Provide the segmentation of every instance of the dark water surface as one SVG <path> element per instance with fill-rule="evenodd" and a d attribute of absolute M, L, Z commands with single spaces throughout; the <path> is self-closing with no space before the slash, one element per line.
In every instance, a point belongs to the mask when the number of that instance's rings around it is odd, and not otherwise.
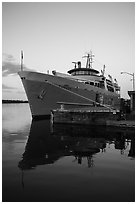
<path fill-rule="evenodd" d="M 12 202 L 27 202 L 50 201 L 55 202 L 79 201 L 104 202 L 134 202 L 135 198 L 135 148 L 134 131 L 127 131 L 113 128 L 91 127 L 56 125 L 52 126 L 49 120 L 32 121 L 28 104 L 4 104 L 2 109 L 3 153 L 3 174 L 2 186 L 3 201 Z"/>

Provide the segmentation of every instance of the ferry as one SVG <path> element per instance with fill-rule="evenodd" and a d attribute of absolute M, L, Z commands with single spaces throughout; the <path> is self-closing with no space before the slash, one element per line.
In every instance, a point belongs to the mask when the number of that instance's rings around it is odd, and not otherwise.
<path fill-rule="evenodd" d="M 52 74 L 46 73 L 48 74 L 38 73 L 40 72 L 24 71 L 23 68 L 23 63 L 21 63 L 21 71 L 18 73 L 21 79 L 29 102 L 30 108 L 32 114 L 32 118 L 49 118 L 51 110 L 59 108 L 61 104 L 74 104 L 72 105 L 78 104 L 82 105 L 89 104 L 96 104 L 117 110 L 121 109 L 120 108 L 120 88 L 118 84 L 116 79 L 113 79 L 110 75 L 106 76 L 105 71 L 105 64 L 100 72 L 96 69 L 93 68 L 93 55 L 91 51 L 84 56 L 86 59 L 86 63 L 85 67 L 81 66 L 81 61 L 73 62 L 75 68 L 68 70 L 68 74 L 60 73 L 53 69 Z M 22 57 L 23 60 L 23 54 Z"/>

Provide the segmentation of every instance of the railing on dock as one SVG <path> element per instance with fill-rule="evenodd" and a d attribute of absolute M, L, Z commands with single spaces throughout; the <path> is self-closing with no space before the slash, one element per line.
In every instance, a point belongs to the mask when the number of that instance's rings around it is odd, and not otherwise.
<path fill-rule="evenodd" d="M 92 102 L 91 104 L 79 103 L 63 102 L 58 102 L 56 103 L 60 105 L 60 109 L 58 110 L 73 110 L 77 111 L 75 110 L 87 111 L 89 110 L 91 112 L 113 112 L 115 114 L 117 112 L 119 112 L 119 110 L 112 109 L 112 108 L 101 104 L 96 102 Z"/>
<path fill-rule="evenodd" d="M 108 109 L 108 108 L 95 103 L 87 104 L 80 103 L 62 102 L 57 102 L 57 104 L 60 104 L 60 108 L 55 110 L 52 110 L 51 113 L 51 122 L 54 123 L 63 123 L 88 124 L 106 124 L 106 120 L 112 118 L 117 118 L 117 114 L 116 110 Z"/>

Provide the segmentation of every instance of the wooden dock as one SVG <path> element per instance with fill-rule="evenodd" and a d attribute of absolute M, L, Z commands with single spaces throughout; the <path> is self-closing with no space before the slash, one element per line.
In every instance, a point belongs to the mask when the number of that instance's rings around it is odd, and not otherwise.
<path fill-rule="evenodd" d="M 93 125 L 112 126 L 126 128 L 135 128 L 135 121 L 133 121 L 119 120 L 119 111 L 117 110 L 112 109 L 109 107 L 96 105 L 90 104 L 86 104 L 70 103 L 58 102 L 61 106 L 61 108 L 60 109 L 52 110 L 51 113 L 51 119 L 52 123 L 72 124 L 87 125 Z"/>

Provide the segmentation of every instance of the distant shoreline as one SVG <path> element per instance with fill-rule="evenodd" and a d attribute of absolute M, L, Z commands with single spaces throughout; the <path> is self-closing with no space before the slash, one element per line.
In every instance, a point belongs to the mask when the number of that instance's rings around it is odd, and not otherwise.
<path fill-rule="evenodd" d="M 9 103 L 7 104 L 12 103 L 28 103 L 28 101 L 18 100 L 2 100 L 2 104 L 3 104 L 7 103 L 5 104 Z"/>

